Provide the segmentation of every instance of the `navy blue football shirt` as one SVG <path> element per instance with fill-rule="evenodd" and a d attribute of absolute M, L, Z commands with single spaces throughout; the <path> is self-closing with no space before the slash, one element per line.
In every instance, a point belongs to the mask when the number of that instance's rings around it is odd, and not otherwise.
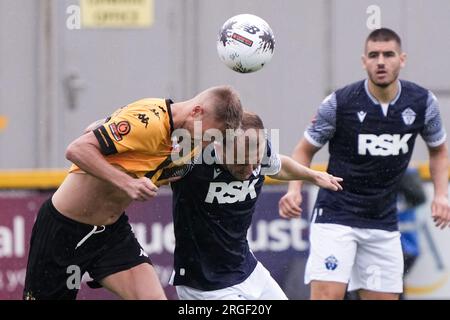
<path fill-rule="evenodd" d="M 343 191 L 335 192 L 320 188 L 312 217 L 312 223 L 335 223 L 360 228 L 380 229 L 390 231 L 397 230 L 396 207 L 396 192 L 397 184 L 407 168 L 412 154 L 416 138 L 420 134 L 429 147 L 439 146 L 446 141 L 446 133 L 443 127 L 436 97 L 429 91 L 411 82 L 399 80 L 399 91 L 397 96 L 390 104 L 382 105 L 368 91 L 368 80 L 357 82 L 334 92 L 323 101 L 314 120 L 306 130 L 304 136 L 313 145 L 321 147 L 328 142 L 330 155 L 327 172 L 343 178 Z"/>
<path fill-rule="evenodd" d="M 172 183 L 173 197 L 173 216 L 175 237 L 174 270 L 172 285 L 183 285 L 205 291 L 222 289 L 243 282 L 252 272 L 256 266 L 257 262 L 249 247 L 247 240 L 247 232 L 250 226 L 256 203 L 264 181 L 264 174 L 273 175 L 280 171 L 281 165 L 278 154 L 273 154 L 270 149 L 270 144 L 267 144 L 266 152 L 261 165 L 256 168 L 248 179 L 244 181 L 239 181 L 218 161 L 213 164 L 200 163 L 194 165 L 189 173 L 179 181 Z"/>

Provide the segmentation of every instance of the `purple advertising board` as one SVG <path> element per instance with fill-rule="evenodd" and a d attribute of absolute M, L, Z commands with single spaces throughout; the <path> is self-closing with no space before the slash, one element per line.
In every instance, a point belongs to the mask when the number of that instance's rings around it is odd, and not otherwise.
<path fill-rule="evenodd" d="M 278 201 L 284 192 L 285 188 L 266 186 L 258 201 L 251 229 L 248 235 L 250 245 L 255 255 L 266 267 L 283 288 L 289 297 L 295 299 L 306 298 L 307 294 L 302 280 L 305 261 L 308 248 L 307 233 L 308 222 L 302 219 L 286 220 L 278 217 Z M 17 191 L 5 191 L 0 194 L 0 300 L 11 299 L 21 299 L 25 277 L 27 257 L 32 227 L 39 207 L 53 193 L 49 192 Z M 127 211 L 135 234 L 138 240 L 144 249 L 150 256 L 152 260 L 169 299 L 177 299 L 175 289 L 167 283 L 172 272 L 174 237 L 171 211 L 172 205 L 172 198 L 170 189 L 163 188 L 157 198 L 148 202 L 134 202 Z M 115 299 L 114 295 L 103 289 L 89 289 L 86 284 L 89 279 L 87 273 L 83 278 L 78 299 Z M 308 203 L 302 203 L 306 209 Z"/>

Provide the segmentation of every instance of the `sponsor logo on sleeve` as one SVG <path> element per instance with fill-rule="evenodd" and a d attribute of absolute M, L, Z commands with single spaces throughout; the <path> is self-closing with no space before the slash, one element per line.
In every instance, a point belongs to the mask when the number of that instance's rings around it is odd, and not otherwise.
<path fill-rule="evenodd" d="M 124 138 L 122 137 L 126 135 L 130 132 L 131 128 L 130 123 L 127 121 L 122 121 L 118 123 L 111 123 L 109 126 L 111 132 L 113 136 L 116 141 L 120 141 Z"/>

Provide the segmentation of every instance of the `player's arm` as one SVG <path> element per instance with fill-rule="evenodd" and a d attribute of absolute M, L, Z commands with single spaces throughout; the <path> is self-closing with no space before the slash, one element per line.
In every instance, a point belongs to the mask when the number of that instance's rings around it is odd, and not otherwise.
<path fill-rule="evenodd" d="M 294 150 L 292 155 L 292 159 L 299 163 L 302 166 L 312 171 L 309 167 L 310 167 L 313 158 L 316 153 L 320 148 L 313 145 L 304 138 L 299 141 Z M 291 181 L 288 188 L 288 192 L 300 193 L 303 182 L 301 181 Z M 298 179 L 288 179 L 291 180 L 300 180 Z M 301 180 L 307 180 L 306 178 Z"/>
<path fill-rule="evenodd" d="M 157 187 L 147 178 L 134 179 L 125 173 L 109 164 L 105 157 L 113 154 L 134 151 L 145 152 L 149 154 L 156 153 L 160 144 L 161 136 L 164 132 L 164 126 L 159 117 L 148 115 L 152 113 L 145 108 L 132 106 L 121 108 L 115 112 L 102 123 L 97 122 L 88 127 L 95 127 L 92 131 L 85 134 L 73 142 L 68 148 L 65 156 L 82 170 L 98 178 L 108 182 L 116 186 L 129 195 L 131 199 L 144 201 L 156 195 Z M 141 122 L 139 116 L 146 118 L 147 122 Z"/>
<path fill-rule="evenodd" d="M 301 206 L 302 199 L 301 194 L 301 190 L 303 185 L 303 181 L 299 180 L 295 181 L 290 181 L 289 184 L 287 193 L 280 199 L 279 204 L 279 213 L 281 217 L 286 218 L 292 218 L 299 217 L 302 211 Z M 309 168 L 311 164 L 313 158 L 315 154 L 320 148 L 313 145 L 303 138 L 296 146 L 292 155 L 292 159 L 296 161 L 300 165 L 304 167 Z"/>
<path fill-rule="evenodd" d="M 135 179 L 111 165 L 104 157 L 101 151 L 99 143 L 93 132 L 86 133 L 71 143 L 66 150 L 66 158 L 87 173 L 92 175 L 117 187 L 127 193 L 131 199 L 143 201 L 147 200 L 155 196 L 158 188 L 147 178 Z"/>
<path fill-rule="evenodd" d="M 442 229 L 448 226 L 450 222 L 450 212 L 448 196 L 448 174 L 449 170 L 448 161 L 448 148 L 446 142 L 436 147 L 429 147 L 430 164 L 430 173 L 434 188 L 434 197 L 432 203 L 432 216 L 436 226 Z"/>
<path fill-rule="evenodd" d="M 308 181 L 320 187 L 328 189 L 335 191 L 342 190 L 342 186 L 338 183 L 344 179 L 337 177 L 335 177 L 325 172 L 322 172 L 310 169 L 309 167 L 302 165 L 298 162 L 289 157 L 284 155 L 280 155 L 281 163 L 281 168 L 279 172 L 275 175 L 271 176 L 272 178 L 280 180 L 299 180 Z"/>
<path fill-rule="evenodd" d="M 431 177 L 434 187 L 434 196 L 431 207 L 432 211 L 432 216 L 437 227 L 445 228 L 450 223 L 450 211 L 448 197 L 448 151 L 446 139 L 446 133 L 442 124 L 442 120 L 440 114 L 438 100 L 432 92 L 429 92 L 427 102 L 424 127 L 421 133 L 422 137 L 427 144 L 429 152 L 430 162 L 430 171 Z"/>
<path fill-rule="evenodd" d="M 304 134 L 304 138 L 302 138 L 293 151 L 292 158 L 303 166 L 310 167 L 313 157 L 329 139 L 333 137 L 336 127 L 336 113 L 337 103 L 335 94 L 333 93 L 324 100 L 320 106 L 315 118 L 308 127 Z M 301 190 L 303 184 L 302 181 L 292 181 L 289 183 L 288 192 L 279 200 L 279 213 L 281 217 L 288 218 L 299 217 L 301 214 L 301 210 L 300 206 L 302 201 Z"/>

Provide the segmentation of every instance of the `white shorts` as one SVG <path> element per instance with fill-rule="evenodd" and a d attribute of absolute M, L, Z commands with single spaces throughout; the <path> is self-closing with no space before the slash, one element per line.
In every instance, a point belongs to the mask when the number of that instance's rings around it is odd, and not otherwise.
<path fill-rule="evenodd" d="M 310 251 L 305 272 L 305 284 L 309 284 L 312 280 L 329 281 L 348 283 L 348 291 L 363 289 L 379 292 L 394 293 L 401 293 L 403 289 L 403 258 L 400 240 L 400 233 L 396 231 L 392 232 L 375 229 L 364 229 L 335 224 L 313 223 L 310 229 Z"/>
<path fill-rule="evenodd" d="M 210 291 L 204 291 L 185 286 L 176 286 L 177 293 L 180 300 L 287 300 L 286 296 L 278 284 L 271 276 L 268 270 L 259 262 L 258 263 L 254 270 L 246 280 L 236 285 L 222 289 Z"/>

